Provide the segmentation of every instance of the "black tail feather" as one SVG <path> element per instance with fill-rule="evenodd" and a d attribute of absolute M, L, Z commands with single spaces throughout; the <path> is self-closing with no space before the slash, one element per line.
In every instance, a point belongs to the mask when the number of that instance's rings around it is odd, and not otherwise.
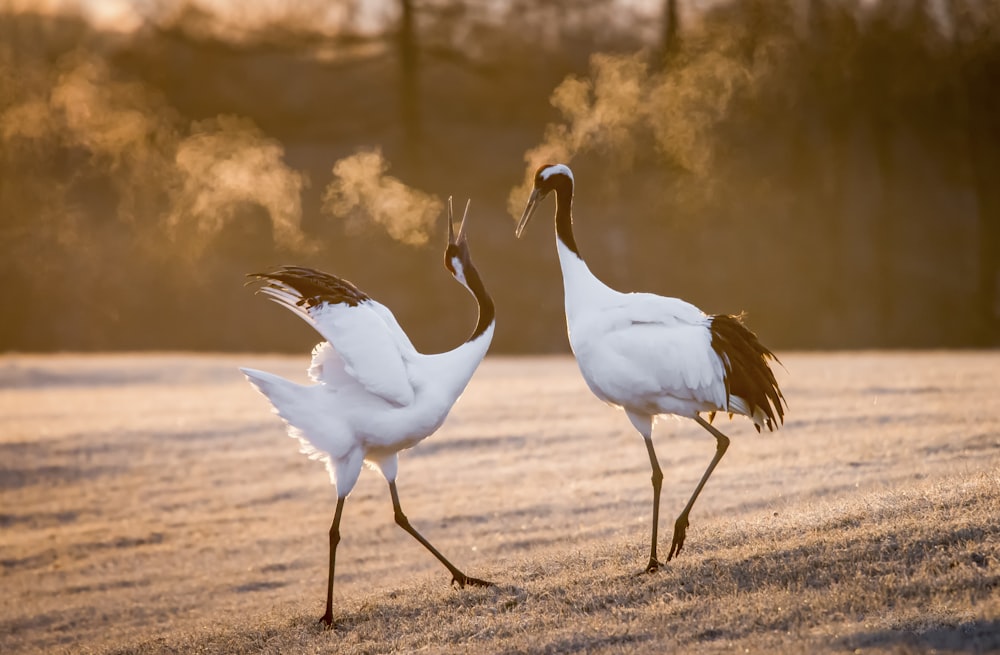
<path fill-rule="evenodd" d="M 745 400 L 752 415 L 758 408 L 764 412 L 768 429 L 775 430 L 778 423 L 783 423 L 784 410 L 787 405 L 768 362 L 770 360 L 780 363 L 777 357 L 759 341 L 756 335 L 743 324 L 741 316 L 725 315 L 711 316 L 712 347 L 723 362 L 727 397 L 736 396 Z"/>

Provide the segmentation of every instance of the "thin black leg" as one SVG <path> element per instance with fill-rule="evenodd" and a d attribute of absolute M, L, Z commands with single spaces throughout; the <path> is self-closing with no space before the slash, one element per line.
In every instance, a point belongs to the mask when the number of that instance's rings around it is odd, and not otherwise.
<path fill-rule="evenodd" d="M 685 538 L 688 525 L 689 514 L 696 500 L 710 476 L 728 448 L 730 441 L 726 436 L 701 417 L 697 415 L 694 419 L 717 439 L 717 448 L 716 453 L 700 481 L 688 503 L 676 521 L 672 545 L 667 560 L 669 561 L 681 552 Z"/>
<path fill-rule="evenodd" d="M 345 498 L 341 496 L 338 500 L 333 521 L 329 533 L 329 561 L 328 584 L 326 602 L 326 612 L 320 620 L 328 627 L 332 627 L 333 623 L 333 614 L 332 605 L 336 552 L 337 546 L 340 540 L 340 533 L 339 529 Z"/>
<path fill-rule="evenodd" d="M 394 510 L 395 522 L 418 541 L 440 561 L 449 571 L 453 575 L 452 583 L 464 588 L 467 584 L 475 586 L 492 586 L 494 583 L 467 576 L 456 568 L 453 564 L 438 551 L 415 529 L 411 526 L 407 518 L 402 511 L 395 482 L 389 482 L 389 486 Z"/>
<path fill-rule="evenodd" d="M 649 573 L 657 571 L 660 565 L 657 558 L 658 522 L 660 495 L 663 476 L 654 448 L 651 438 L 644 438 L 649 457 L 652 470 L 653 504 L 650 559 L 645 571 Z"/>

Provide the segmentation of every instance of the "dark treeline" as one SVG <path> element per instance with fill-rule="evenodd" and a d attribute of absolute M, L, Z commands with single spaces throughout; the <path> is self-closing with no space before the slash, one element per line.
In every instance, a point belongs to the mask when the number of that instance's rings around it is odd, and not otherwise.
<path fill-rule="evenodd" d="M 473 303 L 442 269 L 443 217 L 434 219 L 426 244 L 418 227 L 389 226 L 365 200 L 351 204 L 354 183 L 337 162 L 377 148 L 385 165 L 369 175 L 422 195 L 425 209 L 451 195 L 472 198 L 471 246 L 498 307 L 497 352 L 565 352 L 561 287 L 550 227 L 538 216 L 522 241 L 514 241 L 512 216 L 527 169 L 551 156 L 569 159 L 577 175 L 577 239 L 593 270 L 615 288 L 680 296 L 711 312 L 747 311 L 750 325 L 774 348 L 943 347 L 996 346 L 1000 340 L 1000 68 L 1000 2 L 989 0 L 851 2 L 846 0 L 733 1 L 696 14 L 681 0 L 662 1 L 650 15 L 630 14 L 611 0 L 482 3 L 469 0 L 400 0 L 377 28 L 355 25 L 349 1 L 339 25 L 311 25 L 306 15 L 238 29 L 192 5 L 127 32 L 99 32 L 78 17 L 17 13 L 0 15 L 0 267 L 4 288 L 0 350 L 302 350 L 317 340 L 305 325 L 241 287 L 245 273 L 284 263 L 311 265 L 342 275 L 393 309 L 420 349 L 448 349 L 473 329 Z"/>

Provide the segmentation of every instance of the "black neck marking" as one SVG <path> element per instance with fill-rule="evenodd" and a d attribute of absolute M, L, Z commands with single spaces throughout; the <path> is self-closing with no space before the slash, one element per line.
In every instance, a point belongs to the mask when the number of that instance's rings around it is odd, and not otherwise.
<path fill-rule="evenodd" d="M 463 267 L 466 283 L 476 299 L 479 307 L 479 315 L 477 324 L 473 332 L 467 341 L 473 341 L 482 335 L 495 320 L 495 309 L 493 300 L 482 281 L 477 270 L 470 260 Z"/>
<path fill-rule="evenodd" d="M 561 174 L 552 175 L 551 183 L 556 195 L 556 215 L 555 220 L 557 237 L 565 246 L 582 259 L 574 237 L 572 223 L 573 180 L 565 175 Z"/>

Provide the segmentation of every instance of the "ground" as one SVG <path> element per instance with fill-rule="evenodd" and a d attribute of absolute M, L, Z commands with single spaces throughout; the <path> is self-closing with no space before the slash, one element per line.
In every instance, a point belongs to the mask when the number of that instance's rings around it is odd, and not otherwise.
<path fill-rule="evenodd" d="M 492 589 L 452 589 L 446 570 L 393 522 L 387 485 L 377 472 L 365 471 L 345 506 L 334 602 L 336 630 L 320 629 L 326 581 L 327 535 L 336 500 L 323 466 L 300 455 L 282 425 L 236 370 L 244 364 L 303 380 L 306 357 L 169 354 L 2 356 L 0 369 L 0 653 L 506 652 L 587 653 L 650 652 L 1000 652 L 1000 353 L 996 352 L 784 353 L 778 377 L 790 405 L 786 425 L 777 433 L 757 435 L 747 420 L 715 418 L 733 444 L 694 508 L 684 552 L 653 575 L 640 574 L 647 561 L 651 499 L 650 470 L 643 443 L 624 415 L 592 398 L 569 357 L 488 357 L 440 432 L 400 457 L 399 493 L 410 522 L 467 574 L 494 581 Z M 664 472 L 660 548 L 665 559 L 675 519 L 715 451 L 713 439 L 692 421 L 664 419 L 653 434 Z"/>

